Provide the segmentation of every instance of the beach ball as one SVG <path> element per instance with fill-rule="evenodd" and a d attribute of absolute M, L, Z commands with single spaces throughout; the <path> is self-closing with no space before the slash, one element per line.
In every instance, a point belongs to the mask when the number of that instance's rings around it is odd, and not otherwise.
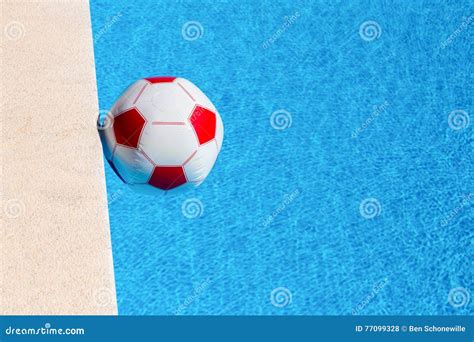
<path fill-rule="evenodd" d="M 152 192 L 156 190 L 168 190 L 187 185 L 198 186 L 205 180 L 213 167 L 222 146 L 224 129 L 220 115 L 211 101 L 197 86 L 184 78 L 166 77 L 151 77 L 137 80 L 120 96 L 110 111 L 99 113 L 98 126 L 105 157 L 116 174 L 124 182 L 140 192 Z"/>

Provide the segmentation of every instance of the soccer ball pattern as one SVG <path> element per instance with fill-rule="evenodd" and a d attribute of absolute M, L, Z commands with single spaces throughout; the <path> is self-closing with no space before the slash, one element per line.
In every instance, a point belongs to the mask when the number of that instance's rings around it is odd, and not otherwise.
<path fill-rule="evenodd" d="M 112 168 L 121 179 L 136 190 L 147 192 L 154 189 L 169 190 L 187 183 L 198 185 L 202 183 L 212 169 L 222 145 L 224 129 L 221 118 L 213 104 L 202 91 L 187 79 L 171 77 L 151 77 L 139 80 L 130 86 L 121 96 L 114 105 L 104 121 L 100 122 L 99 129 L 105 156 Z"/>

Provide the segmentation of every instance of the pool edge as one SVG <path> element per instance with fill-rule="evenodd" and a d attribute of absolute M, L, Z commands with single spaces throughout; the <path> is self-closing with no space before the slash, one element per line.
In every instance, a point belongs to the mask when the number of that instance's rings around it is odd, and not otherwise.
<path fill-rule="evenodd" d="M 88 1 L 56 2 L 2 2 L 2 73 L 4 77 L 1 83 L 2 125 L 2 247 L 0 315 L 102 315 L 117 314 L 112 252 L 102 151 L 95 124 L 98 111 L 97 90 L 89 5 Z"/>

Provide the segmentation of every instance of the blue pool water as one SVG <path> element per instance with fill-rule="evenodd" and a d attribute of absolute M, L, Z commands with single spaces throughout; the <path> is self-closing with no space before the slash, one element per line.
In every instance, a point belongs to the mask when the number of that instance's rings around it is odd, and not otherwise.
<path fill-rule="evenodd" d="M 474 13 L 471 1 L 349 1 L 174 1 L 92 1 L 91 8 L 100 109 L 109 109 L 121 92 L 136 79 L 156 75 L 174 75 L 190 79 L 212 99 L 224 120 L 225 134 L 222 151 L 210 176 L 199 188 L 152 197 L 135 194 L 105 164 L 119 312 L 126 315 L 149 314 L 218 315 L 385 314 L 473 314 L 474 161 L 473 154 L 473 63 Z M 182 208 L 184 201 L 193 199 L 201 215 L 195 218 Z M 187 25 L 195 25 L 197 32 L 183 30 Z"/>

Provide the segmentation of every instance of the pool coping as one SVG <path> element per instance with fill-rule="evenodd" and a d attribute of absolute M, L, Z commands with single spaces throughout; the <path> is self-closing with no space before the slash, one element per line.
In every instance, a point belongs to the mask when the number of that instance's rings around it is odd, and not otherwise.
<path fill-rule="evenodd" d="M 95 122 L 99 113 L 89 5 L 89 1 L 2 1 L 1 63 L 2 77 L 0 93 L 2 110 L 1 127 L 1 195 L 2 211 L 1 240 L 0 315 L 102 315 L 117 314 L 117 308 L 103 159 L 101 146 Z"/>

